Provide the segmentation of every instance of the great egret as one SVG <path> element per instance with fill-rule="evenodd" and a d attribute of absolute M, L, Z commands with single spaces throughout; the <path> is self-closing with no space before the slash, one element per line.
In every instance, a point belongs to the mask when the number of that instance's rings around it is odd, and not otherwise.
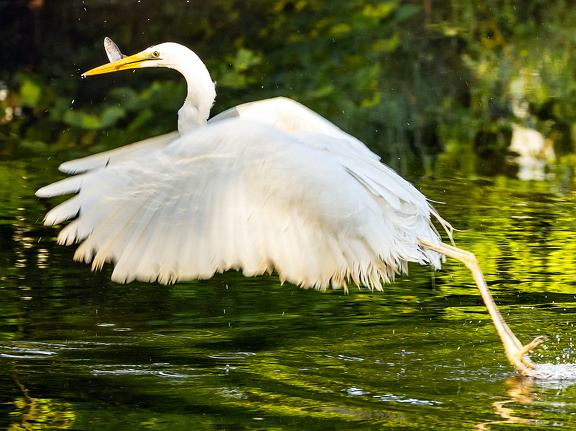
<path fill-rule="evenodd" d="M 386 166 L 362 143 L 319 115 L 293 100 L 278 98 L 240 105 L 207 121 L 216 93 L 208 71 L 197 55 L 186 47 L 175 43 L 163 43 L 91 70 L 83 76 L 144 67 L 166 67 L 175 69 L 185 76 L 188 88 L 186 100 L 178 113 L 178 131 L 61 165 L 61 170 L 68 173 L 86 172 L 44 187 L 36 192 L 41 198 L 78 192 L 74 197 L 51 210 L 45 217 L 45 225 L 54 225 L 76 218 L 58 234 L 58 243 L 67 245 L 85 240 L 76 251 L 75 259 L 92 263 L 92 269 L 100 269 L 106 261 L 115 263 L 112 280 L 122 283 L 135 280 L 164 283 L 213 277 L 214 273 L 234 269 L 250 276 L 276 271 L 281 279 L 305 287 L 324 289 L 330 286 L 347 288 L 349 282 L 379 290 L 398 273 L 407 271 L 408 261 L 440 268 L 442 255 L 455 258 L 465 263 L 472 273 L 504 346 L 508 360 L 523 375 L 537 376 L 534 364 L 524 355 L 542 341 L 540 337 L 524 347 L 506 324 L 490 294 L 474 254 L 443 243 L 430 220 L 435 217 L 451 237 L 452 230 L 417 189 Z M 111 54 L 121 55 L 116 47 Z"/>

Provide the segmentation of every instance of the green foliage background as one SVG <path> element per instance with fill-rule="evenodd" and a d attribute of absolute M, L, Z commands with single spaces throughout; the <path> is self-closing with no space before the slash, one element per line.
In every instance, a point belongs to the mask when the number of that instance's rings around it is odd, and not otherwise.
<path fill-rule="evenodd" d="M 0 155 L 11 156 L 68 149 L 81 153 L 116 146 L 175 129 L 177 111 L 185 93 L 183 80 L 172 71 L 139 71 L 81 80 L 79 73 L 107 61 L 101 42 L 109 35 L 127 55 L 150 46 L 170 39 L 193 48 L 206 62 L 218 87 L 215 113 L 241 102 L 282 95 L 301 101 L 367 143 L 396 169 L 430 172 L 439 152 L 444 163 L 467 172 L 473 168 L 470 161 L 473 154 L 505 155 L 513 123 L 537 128 L 554 142 L 558 155 L 569 157 L 573 150 L 575 66 L 576 11 L 568 1 L 506 0 L 434 2 L 430 0 L 368 0 L 338 1 L 306 0 L 244 1 L 226 0 L 200 1 L 120 0 L 116 1 L 80 0 L 57 2 L 21 0 L 0 3 L 0 42 L 4 60 L 0 76 Z M 517 119 L 510 110 L 513 103 L 527 105 L 530 115 Z"/>

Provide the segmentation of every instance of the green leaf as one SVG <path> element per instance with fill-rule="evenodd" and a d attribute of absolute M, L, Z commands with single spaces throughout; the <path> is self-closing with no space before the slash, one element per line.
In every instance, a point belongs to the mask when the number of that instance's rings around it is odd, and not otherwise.
<path fill-rule="evenodd" d="M 20 141 L 20 147 L 34 153 L 38 153 L 47 151 L 49 147 L 48 146 L 45 142 L 39 141 L 33 141 L 25 139 L 24 139 Z"/>
<path fill-rule="evenodd" d="M 84 113 L 80 111 L 68 110 L 64 115 L 63 121 L 70 126 L 85 129 L 95 129 L 100 128 L 101 124 L 98 116 Z"/>
<path fill-rule="evenodd" d="M 420 12 L 420 7 L 415 5 L 409 4 L 406 5 L 403 5 L 399 7 L 396 13 L 396 18 L 399 22 L 400 21 L 404 20 Z"/>
<path fill-rule="evenodd" d="M 101 116 L 99 127 L 104 128 L 112 126 L 121 118 L 125 116 L 126 110 L 119 106 L 113 106 L 106 108 L 103 112 Z"/>
<path fill-rule="evenodd" d="M 401 41 L 399 33 L 394 33 L 390 38 L 386 39 L 379 39 L 374 42 L 372 46 L 373 50 L 379 52 L 393 52 L 399 45 Z"/>
<path fill-rule="evenodd" d="M 29 79 L 25 79 L 20 88 L 20 94 L 22 105 L 27 107 L 34 108 L 38 105 L 42 92 L 42 87 Z"/>
<path fill-rule="evenodd" d="M 244 48 L 238 49 L 238 51 L 234 60 L 233 65 L 234 69 L 241 70 L 246 70 L 253 66 L 260 64 L 262 58 L 254 53 L 253 51 Z"/>
<path fill-rule="evenodd" d="M 398 5 L 397 0 L 392 2 L 383 2 L 376 5 L 366 5 L 363 10 L 363 15 L 374 18 L 383 19 L 387 17 L 396 9 Z"/>
<path fill-rule="evenodd" d="M 352 31 L 352 27 L 347 23 L 340 23 L 335 25 L 330 28 L 330 35 L 333 36 L 338 36 L 342 34 L 348 33 Z"/>

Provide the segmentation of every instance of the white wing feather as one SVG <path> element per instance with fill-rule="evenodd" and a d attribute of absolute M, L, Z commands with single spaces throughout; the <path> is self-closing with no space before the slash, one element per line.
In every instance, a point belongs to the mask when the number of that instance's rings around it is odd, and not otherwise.
<path fill-rule="evenodd" d="M 99 153 L 82 158 L 66 162 L 60 165 L 59 169 L 64 173 L 74 174 L 88 171 L 134 158 L 139 156 L 164 147 L 174 141 L 179 135 L 177 131 L 150 138 L 107 151 Z"/>
<path fill-rule="evenodd" d="M 343 139 L 314 133 L 285 134 L 266 126 L 230 116 L 189 133 L 167 145 L 146 154 L 140 154 L 43 188 L 38 193 L 44 196 L 79 190 L 79 195 L 48 212 L 45 223 L 54 224 L 80 215 L 61 231 L 58 242 L 68 244 L 84 240 L 74 256 L 77 260 L 93 261 L 93 268 L 100 268 L 104 262 L 116 262 L 112 280 L 128 283 L 134 279 L 164 283 L 210 277 L 216 272 L 238 269 L 248 276 L 276 271 L 282 279 L 306 287 L 345 287 L 349 280 L 381 290 L 381 280 L 388 281 L 410 261 L 440 266 L 439 254 L 421 249 L 419 238 L 435 243 L 440 241 L 430 222 L 431 208 L 423 195 L 391 170 L 378 162 L 373 154 L 350 145 L 347 135 Z"/>
<path fill-rule="evenodd" d="M 227 110 L 213 117 L 210 122 L 219 121 L 225 119 L 238 117 L 268 125 L 285 133 L 306 132 L 324 135 L 344 140 L 353 148 L 367 157 L 379 160 L 380 158 L 366 147 L 366 145 L 356 138 L 343 131 L 331 122 L 307 107 L 291 99 L 283 97 L 268 99 L 242 104 Z"/>

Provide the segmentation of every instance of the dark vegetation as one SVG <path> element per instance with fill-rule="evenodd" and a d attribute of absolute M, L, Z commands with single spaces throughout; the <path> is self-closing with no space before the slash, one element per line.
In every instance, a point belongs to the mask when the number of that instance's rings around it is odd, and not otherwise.
<path fill-rule="evenodd" d="M 569 164 L 573 150 L 573 127 L 576 122 L 574 42 L 576 38 L 576 10 L 570 2 L 534 0 L 441 1 L 423 0 L 400 1 L 250 0 L 172 0 L 72 0 L 58 3 L 41 0 L 0 0 L 0 42 L 3 62 L 0 72 L 0 157 L 19 157 L 34 153 L 71 151 L 79 154 L 114 147 L 168 131 L 176 128 L 176 114 L 184 95 L 184 82 L 174 71 L 145 70 L 81 79 L 79 73 L 107 61 L 101 40 L 109 35 L 127 55 L 154 44 L 171 40 L 193 48 L 207 64 L 217 85 L 218 95 L 214 113 L 243 102 L 280 95 L 296 98 L 364 141 L 390 165 L 403 172 L 431 173 L 440 152 L 444 163 L 465 171 L 473 170 L 474 153 L 486 164 L 492 158 L 503 161 L 513 124 L 536 128 L 555 144 L 557 154 Z M 518 116 L 514 106 L 522 108 L 526 114 Z"/>

